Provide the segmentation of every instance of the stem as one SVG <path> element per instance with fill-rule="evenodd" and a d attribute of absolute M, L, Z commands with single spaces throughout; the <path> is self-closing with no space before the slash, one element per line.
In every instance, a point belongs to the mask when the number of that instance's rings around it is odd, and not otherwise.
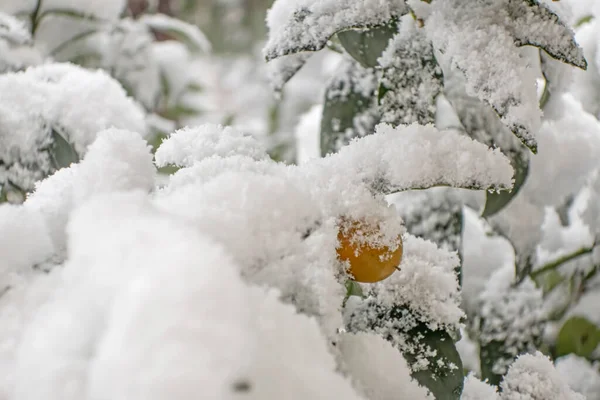
<path fill-rule="evenodd" d="M 35 8 L 32 14 L 31 15 L 31 30 L 32 38 L 34 37 L 36 29 L 37 29 L 38 17 L 39 12 L 41 7 L 41 4 L 42 0 L 37 0 Z"/>
<path fill-rule="evenodd" d="M 530 275 L 532 279 L 544 273 L 555 269 L 564 263 L 570 261 L 583 255 L 590 254 L 593 250 L 595 246 L 595 242 L 592 246 L 582 248 L 570 254 L 563 256 L 552 262 L 546 264 L 540 268 L 533 271 Z"/>

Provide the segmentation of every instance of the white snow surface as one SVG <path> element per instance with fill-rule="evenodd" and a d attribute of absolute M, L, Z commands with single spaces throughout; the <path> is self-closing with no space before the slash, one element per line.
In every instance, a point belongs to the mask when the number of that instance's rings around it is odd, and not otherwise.
<path fill-rule="evenodd" d="M 501 385 L 502 389 L 502 400 L 586 400 L 584 396 L 571 390 L 554 366 L 549 358 L 540 352 L 533 354 L 526 354 L 519 356 L 509 369 Z"/>
<path fill-rule="evenodd" d="M 394 400 L 400 398 L 404 398 L 412 400 L 435 400 L 427 389 L 419 385 L 410 375 L 411 371 L 402 354 L 387 341 L 381 337 L 370 333 L 346 333 L 341 336 L 338 344 L 345 369 L 358 386 L 369 400 Z"/>

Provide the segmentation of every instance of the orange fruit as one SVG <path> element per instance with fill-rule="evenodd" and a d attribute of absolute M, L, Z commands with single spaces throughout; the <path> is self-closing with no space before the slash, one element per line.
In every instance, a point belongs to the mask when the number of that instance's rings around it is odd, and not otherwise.
<path fill-rule="evenodd" d="M 339 247 L 337 249 L 338 258 L 342 261 L 348 262 L 349 266 L 347 272 L 352 275 L 355 281 L 366 283 L 373 283 L 381 281 L 387 278 L 396 271 L 401 261 L 403 249 L 401 235 L 397 239 L 397 246 L 393 249 L 387 246 L 375 246 L 369 243 L 369 240 L 360 240 L 371 235 L 377 235 L 379 228 L 355 221 L 351 223 L 349 227 L 344 230 L 342 226 L 338 232 Z"/>

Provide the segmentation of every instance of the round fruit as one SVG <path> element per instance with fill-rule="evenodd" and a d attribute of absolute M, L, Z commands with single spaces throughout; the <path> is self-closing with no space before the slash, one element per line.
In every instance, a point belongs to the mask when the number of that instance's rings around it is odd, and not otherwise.
<path fill-rule="evenodd" d="M 353 276 L 354 280 L 358 282 L 370 283 L 378 282 L 385 279 L 394 273 L 401 262 L 403 249 L 401 235 L 397 239 L 397 247 L 391 248 L 388 246 L 376 246 L 369 243 L 369 240 L 363 240 L 372 235 L 377 235 L 378 229 L 360 223 L 354 222 L 347 229 L 340 228 L 338 234 L 339 246 L 337 249 L 337 255 L 341 261 L 347 261 L 349 265 L 347 272 Z"/>

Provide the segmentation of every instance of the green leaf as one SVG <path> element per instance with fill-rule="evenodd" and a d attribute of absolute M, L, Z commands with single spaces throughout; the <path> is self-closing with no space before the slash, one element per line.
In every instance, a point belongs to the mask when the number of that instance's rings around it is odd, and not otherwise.
<path fill-rule="evenodd" d="M 387 24 L 363 30 L 350 30 L 338 32 L 337 36 L 340 42 L 346 51 L 365 68 L 372 68 L 378 66 L 378 59 L 387 47 L 391 38 L 398 32 L 398 26 L 394 20 Z"/>
<path fill-rule="evenodd" d="M 347 297 L 352 296 L 357 296 L 364 297 L 364 295 L 361 286 L 356 282 L 352 280 L 348 280 L 346 283 L 347 294 L 346 295 Z"/>
<path fill-rule="evenodd" d="M 482 213 L 482 217 L 487 218 L 497 213 L 507 206 L 510 202 L 519 192 L 525 181 L 528 174 L 529 166 L 529 158 L 524 159 L 518 156 L 511 158 L 511 163 L 515 172 L 515 181 L 512 190 L 508 191 L 502 191 L 498 193 L 486 193 L 486 201 L 484 209 Z"/>
<path fill-rule="evenodd" d="M 58 133 L 56 129 L 52 129 L 52 133 L 53 143 L 50 149 L 50 155 L 51 161 L 55 169 L 59 169 L 67 167 L 74 163 L 79 162 L 79 156 L 68 141 L 64 137 Z"/>
<path fill-rule="evenodd" d="M 464 378 L 462 361 L 450 333 L 443 329 L 435 330 L 430 329 L 425 322 L 422 322 L 417 314 L 410 310 L 409 306 L 401 306 L 385 307 L 377 304 L 373 298 L 366 298 L 359 304 L 354 306 L 353 311 L 346 321 L 346 327 L 350 332 L 365 331 L 379 335 L 387 340 L 401 352 L 411 368 L 411 376 L 430 391 L 437 400 L 459 400 L 461 396 Z"/>
<path fill-rule="evenodd" d="M 375 70 L 362 68 L 359 63 L 351 59 L 345 59 L 341 64 L 325 93 L 325 97 L 321 122 L 321 151 L 322 155 L 337 151 L 341 147 L 350 142 L 351 139 L 373 133 L 374 127 L 379 121 L 379 113 L 376 102 L 375 91 L 377 84 L 377 76 Z"/>
<path fill-rule="evenodd" d="M 404 25 L 400 33 L 392 39 L 389 46 L 381 60 L 383 72 L 378 94 L 378 99 L 382 115 L 382 121 L 395 125 L 417 123 L 424 125 L 435 122 L 436 112 L 436 100 L 443 88 L 443 73 L 434 55 L 433 47 L 421 29 L 417 28 L 413 20 L 402 20 Z"/>
<path fill-rule="evenodd" d="M 564 323 L 558 335 L 556 345 L 556 355 L 559 356 L 570 354 L 575 354 L 582 357 L 589 357 L 596 348 L 600 342 L 600 330 L 591 322 L 585 318 L 577 316 L 573 316 Z"/>
<path fill-rule="evenodd" d="M 542 49 L 554 58 L 582 69 L 587 69 L 587 62 L 584 57 L 583 51 L 575 41 L 574 32 L 562 22 L 552 10 L 537 0 L 512 0 L 509 4 L 508 10 L 510 23 L 516 40 L 516 44 L 520 46 L 531 45 Z"/>
<path fill-rule="evenodd" d="M 460 400 L 464 381 L 462 360 L 451 337 L 446 331 L 440 330 L 432 331 L 423 324 L 420 324 L 407 333 L 408 339 L 406 349 L 403 354 L 408 364 L 413 367 L 412 377 L 418 381 L 421 385 L 427 387 L 435 397 L 436 400 Z M 427 369 L 418 370 L 414 369 L 417 362 L 422 362 L 425 358 L 428 362 Z"/>

